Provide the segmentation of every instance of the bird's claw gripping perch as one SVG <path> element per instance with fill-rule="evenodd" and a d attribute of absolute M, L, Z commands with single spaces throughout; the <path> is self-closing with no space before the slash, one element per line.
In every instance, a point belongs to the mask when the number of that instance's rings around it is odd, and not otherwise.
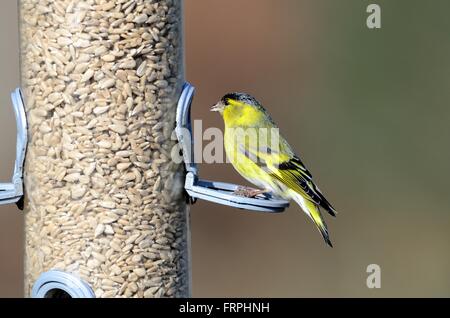
<path fill-rule="evenodd" d="M 265 190 L 257 189 L 249 187 L 243 186 L 238 186 L 238 187 L 233 193 L 236 195 L 249 198 L 255 198 L 260 195 L 264 195 L 270 193 L 270 190 Z"/>

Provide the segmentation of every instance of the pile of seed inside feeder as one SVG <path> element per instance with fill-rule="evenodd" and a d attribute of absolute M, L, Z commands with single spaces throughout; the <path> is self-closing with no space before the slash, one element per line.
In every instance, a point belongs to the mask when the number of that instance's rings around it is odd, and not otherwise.
<path fill-rule="evenodd" d="M 25 217 L 25 271 L 27 296 L 40 274 L 51 269 L 59 269 L 80 277 L 92 287 L 97 297 L 167 297 L 188 296 L 189 273 L 187 227 L 187 213 L 182 191 L 183 175 L 180 165 L 173 163 L 170 156 L 174 143 L 171 139 L 175 118 L 176 103 L 183 83 L 181 0 L 20 0 L 22 81 L 29 124 L 29 142 L 26 163 L 25 182 L 27 199 Z"/>

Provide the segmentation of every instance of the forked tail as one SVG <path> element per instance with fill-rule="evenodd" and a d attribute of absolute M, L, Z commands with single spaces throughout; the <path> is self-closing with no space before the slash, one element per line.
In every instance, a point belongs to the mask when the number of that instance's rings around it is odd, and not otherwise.
<path fill-rule="evenodd" d="M 301 207 L 304 211 L 312 220 L 315 224 L 317 228 L 322 235 L 326 243 L 331 247 L 333 247 L 329 235 L 328 231 L 327 226 L 322 216 L 318 205 L 306 199 L 298 193 L 293 192 L 293 198 Z"/>

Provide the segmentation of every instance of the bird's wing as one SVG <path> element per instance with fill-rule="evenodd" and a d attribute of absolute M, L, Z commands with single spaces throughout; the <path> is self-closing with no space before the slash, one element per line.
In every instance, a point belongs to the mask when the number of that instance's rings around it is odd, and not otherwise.
<path fill-rule="evenodd" d="M 241 144 L 238 149 L 247 157 L 258 165 L 262 169 L 266 171 L 272 177 L 301 195 L 306 199 L 320 206 L 332 215 L 336 216 L 336 211 L 313 182 L 311 173 L 307 169 L 298 156 L 294 155 L 288 144 L 284 140 L 280 140 L 280 149 L 274 150 L 264 145 L 257 148 L 251 147 L 247 144 Z"/>
<path fill-rule="evenodd" d="M 336 216 L 336 211 L 327 200 L 312 180 L 312 176 L 304 166 L 301 161 L 297 156 L 295 156 L 287 161 L 282 162 L 279 166 L 274 169 L 271 175 L 273 177 L 298 193 L 302 195 L 307 199 L 315 203 L 323 208 L 332 215 Z"/>

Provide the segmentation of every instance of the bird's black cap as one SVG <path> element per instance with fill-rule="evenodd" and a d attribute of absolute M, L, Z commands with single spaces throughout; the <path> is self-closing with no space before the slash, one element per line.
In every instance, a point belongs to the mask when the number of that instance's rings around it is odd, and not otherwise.
<path fill-rule="evenodd" d="M 261 104 L 252 96 L 248 94 L 244 93 L 240 93 L 234 92 L 236 93 L 231 93 L 227 94 L 222 98 L 222 102 L 226 103 L 228 99 L 231 99 L 246 103 L 247 104 L 258 106 L 261 106 Z"/>

